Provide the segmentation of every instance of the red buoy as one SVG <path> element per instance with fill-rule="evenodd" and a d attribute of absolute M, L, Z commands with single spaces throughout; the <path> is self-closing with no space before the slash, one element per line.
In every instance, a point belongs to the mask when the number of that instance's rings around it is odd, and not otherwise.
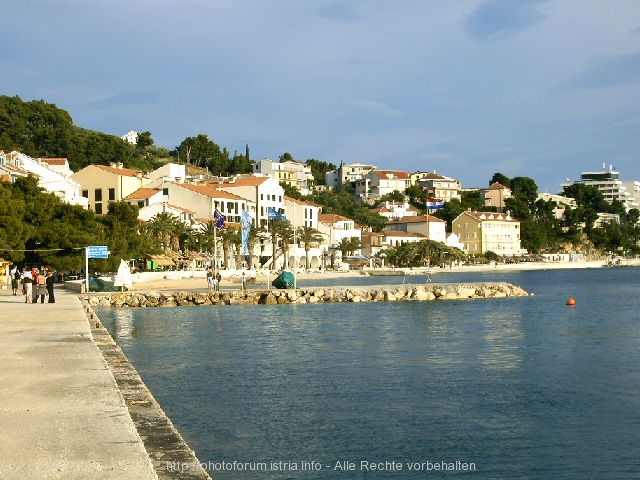
<path fill-rule="evenodd" d="M 570 306 L 575 306 L 576 304 L 576 300 L 572 297 L 567 300 L 567 305 Z"/>

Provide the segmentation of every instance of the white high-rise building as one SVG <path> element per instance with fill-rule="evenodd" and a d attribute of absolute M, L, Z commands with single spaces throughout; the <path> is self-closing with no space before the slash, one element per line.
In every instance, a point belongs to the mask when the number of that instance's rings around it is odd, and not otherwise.
<path fill-rule="evenodd" d="M 566 187 L 576 183 L 594 186 L 602 193 L 605 200 L 610 203 L 617 200 L 623 203 L 627 211 L 631 209 L 640 207 L 640 182 L 636 181 L 631 181 L 623 182 L 620 178 L 619 172 L 611 164 L 608 168 L 603 163 L 601 171 L 581 172 L 581 181 L 563 183 L 561 186 Z"/>

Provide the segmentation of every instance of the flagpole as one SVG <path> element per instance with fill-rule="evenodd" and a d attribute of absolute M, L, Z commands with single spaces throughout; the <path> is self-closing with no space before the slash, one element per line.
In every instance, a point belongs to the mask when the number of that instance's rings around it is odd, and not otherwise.
<path fill-rule="evenodd" d="M 217 231 L 217 227 L 214 223 L 214 275 L 217 279 Z"/>

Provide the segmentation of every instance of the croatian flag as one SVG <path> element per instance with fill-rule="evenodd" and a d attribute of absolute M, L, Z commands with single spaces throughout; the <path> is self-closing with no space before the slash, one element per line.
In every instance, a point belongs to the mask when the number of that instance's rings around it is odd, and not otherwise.
<path fill-rule="evenodd" d="M 221 229 L 225 228 L 226 224 L 226 219 L 216 208 L 214 212 L 215 226 L 217 229 Z"/>
<path fill-rule="evenodd" d="M 430 209 L 442 209 L 444 206 L 444 200 L 441 199 L 429 198 L 427 202 L 427 208 Z"/>

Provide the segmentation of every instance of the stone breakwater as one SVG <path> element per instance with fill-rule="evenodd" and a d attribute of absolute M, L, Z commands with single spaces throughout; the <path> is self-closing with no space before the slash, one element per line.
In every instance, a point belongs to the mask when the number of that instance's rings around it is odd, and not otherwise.
<path fill-rule="evenodd" d="M 497 282 L 478 284 L 438 284 L 362 287 L 317 287 L 292 290 L 238 290 L 177 292 L 161 291 L 139 291 L 93 294 L 85 298 L 89 305 L 96 306 L 127 307 L 166 307 L 224 305 L 293 304 L 349 302 L 404 301 L 423 301 L 502 298 L 528 296 L 527 292 L 521 288 L 507 283 Z"/>

